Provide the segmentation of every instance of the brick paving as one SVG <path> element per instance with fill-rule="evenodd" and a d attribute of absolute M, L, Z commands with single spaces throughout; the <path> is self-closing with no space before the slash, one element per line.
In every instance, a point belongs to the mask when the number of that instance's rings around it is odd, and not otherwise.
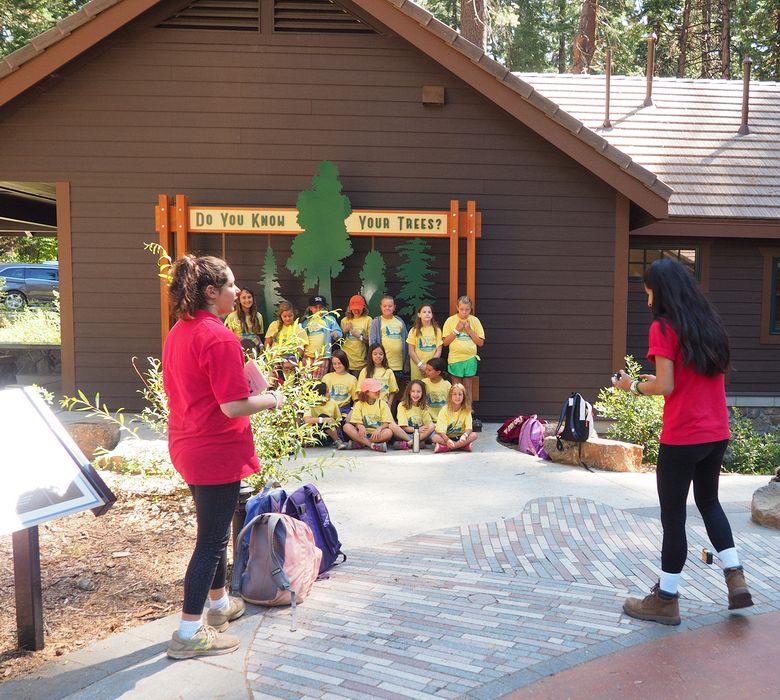
<path fill-rule="evenodd" d="M 676 629 L 634 620 L 620 613 L 625 594 L 644 595 L 656 578 L 661 531 L 658 519 L 569 496 L 531 500 L 517 518 L 430 532 L 379 547 L 350 552 L 347 564 L 332 571 L 331 578 L 316 584 L 313 594 L 298 609 L 298 630 L 291 632 L 289 608 L 266 611 L 247 655 L 247 682 L 255 697 L 302 698 L 496 698 L 588 660 L 655 639 L 728 619 L 725 586 L 720 568 L 703 564 L 697 557 L 702 547 L 709 545 L 703 526 L 689 522 L 689 560 L 683 575 L 680 605 L 684 623 Z M 780 587 L 780 534 L 758 529 L 734 534 L 757 606 L 738 614 L 753 615 L 778 610 Z"/>

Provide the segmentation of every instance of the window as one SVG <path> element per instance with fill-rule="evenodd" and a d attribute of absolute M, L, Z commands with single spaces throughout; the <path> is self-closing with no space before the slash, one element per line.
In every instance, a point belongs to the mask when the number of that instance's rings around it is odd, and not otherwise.
<path fill-rule="evenodd" d="M 698 248 L 661 247 L 631 247 L 629 253 L 629 280 L 641 280 L 647 267 L 655 261 L 665 258 L 670 258 L 678 261 L 686 267 L 696 279 L 701 279 L 700 260 L 700 252 Z"/>
<path fill-rule="evenodd" d="M 766 248 L 760 247 L 759 251 L 763 259 L 761 311 L 761 328 L 760 343 L 765 344 L 780 344 L 780 248 Z"/>
<path fill-rule="evenodd" d="M 58 270 L 38 268 L 34 269 L 28 270 L 27 279 L 33 279 L 49 281 L 57 281 L 58 277 Z"/>

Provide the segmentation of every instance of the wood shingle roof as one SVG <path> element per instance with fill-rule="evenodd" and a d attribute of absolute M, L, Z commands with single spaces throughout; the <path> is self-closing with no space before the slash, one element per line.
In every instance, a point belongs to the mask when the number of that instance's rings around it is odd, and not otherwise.
<path fill-rule="evenodd" d="M 644 77 L 611 76 L 610 128 L 603 128 L 605 112 L 605 76 L 560 74 L 523 74 L 518 76 L 597 133 L 618 149 L 655 174 L 674 189 L 669 204 L 669 216 L 765 219 L 780 220 L 780 83 L 751 81 L 749 104 L 749 134 L 740 135 L 743 84 L 741 80 L 715 80 L 655 78 L 652 93 L 653 105 L 645 107 L 646 82 Z"/>

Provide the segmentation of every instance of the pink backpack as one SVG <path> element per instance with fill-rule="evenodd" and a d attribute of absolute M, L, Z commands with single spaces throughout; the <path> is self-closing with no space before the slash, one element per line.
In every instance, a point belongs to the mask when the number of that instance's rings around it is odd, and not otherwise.
<path fill-rule="evenodd" d="M 238 536 L 240 542 L 248 531 L 250 535 L 247 551 L 240 547 L 235 561 L 231 589 L 240 593 L 246 601 L 263 606 L 292 605 L 292 629 L 295 629 L 296 604 L 305 600 L 318 576 L 323 552 L 315 545 L 313 533 L 307 524 L 282 513 L 266 513 L 257 516 L 244 526 Z"/>
<path fill-rule="evenodd" d="M 544 459 L 549 459 L 549 456 L 544 449 L 544 437 L 546 420 L 538 419 L 537 415 L 530 416 L 523 422 L 518 439 L 519 450 L 524 453 Z"/>

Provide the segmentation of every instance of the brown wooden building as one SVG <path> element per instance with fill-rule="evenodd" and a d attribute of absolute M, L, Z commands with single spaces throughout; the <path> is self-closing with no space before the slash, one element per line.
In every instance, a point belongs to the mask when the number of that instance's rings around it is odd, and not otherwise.
<path fill-rule="evenodd" d="M 95 0 L 0 63 L 0 180 L 23 191 L 28 183 L 47 183 L 56 193 L 61 272 L 64 388 L 100 393 L 113 406 L 137 407 L 139 383 L 129 358 L 160 354 L 160 306 L 155 264 L 142 242 L 155 240 L 154 209 L 159 193 L 186 194 L 192 204 L 291 207 L 323 159 L 335 161 L 353 208 L 447 210 L 450 200 L 475 200 L 483 222 L 476 252 L 476 311 L 489 336 L 482 355 L 480 415 L 490 419 L 530 411 L 552 416 L 572 389 L 592 399 L 625 354 L 628 324 L 627 300 L 630 226 L 666 218 L 672 189 L 648 169 L 590 129 L 413 3 L 402 0 Z M 353 239 L 356 252 L 334 284 L 334 306 L 342 305 L 359 288 L 358 269 L 370 246 L 386 246 L 388 291 L 398 291 L 392 245 L 385 240 Z M 242 283 L 258 280 L 268 237 L 225 237 L 224 251 Z M 438 319 L 447 316 L 447 246 L 434 242 L 440 276 L 436 291 Z M 741 248 L 738 241 L 708 268 L 711 289 Z M 281 293 L 304 301 L 299 282 L 280 266 Z M 194 252 L 223 252 L 220 237 L 194 236 Z M 278 260 L 285 261 L 291 238 L 274 237 Z M 444 104 L 430 104 L 427 97 L 430 87 L 444 88 Z M 746 254 L 743 279 L 748 279 L 754 256 Z M 772 391 L 780 389 L 780 375 L 774 368 Z"/>

